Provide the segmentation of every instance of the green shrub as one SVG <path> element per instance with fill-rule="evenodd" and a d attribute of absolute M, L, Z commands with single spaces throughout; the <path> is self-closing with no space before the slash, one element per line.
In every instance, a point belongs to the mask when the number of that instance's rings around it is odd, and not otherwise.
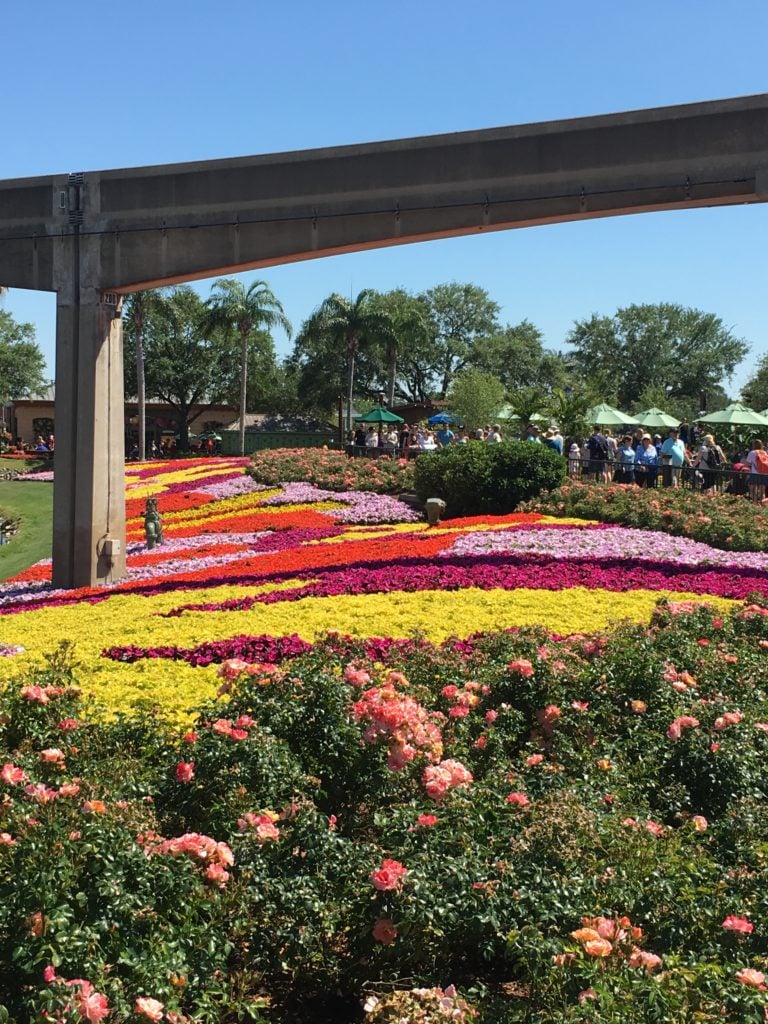
<path fill-rule="evenodd" d="M 544 491 L 558 487 L 565 476 L 565 464 L 561 457 L 547 447 L 527 442 L 513 442 L 493 445 L 472 443 L 420 455 L 415 466 L 415 487 L 421 501 L 437 496 L 447 503 L 447 514 L 452 517 L 485 513 L 502 514 L 512 511 L 521 501 L 530 500 Z"/>

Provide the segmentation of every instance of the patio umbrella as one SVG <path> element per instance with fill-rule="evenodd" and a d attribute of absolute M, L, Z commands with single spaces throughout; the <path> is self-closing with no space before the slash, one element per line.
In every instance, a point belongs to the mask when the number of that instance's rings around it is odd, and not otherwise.
<path fill-rule="evenodd" d="M 640 421 L 629 414 L 624 413 L 605 403 L 601 403 L 589 409 L 584 415 L 587 421 L 595 425 L 612 427 L 626 424 L 631 425 L 639 425 Z"/>
<path fill-rule="evenodd" d="M 655 428 L 678 428 L 680 421 L 678 418 L 672 416 L 655 407 L 642 412 L 635 414 L 636 421 L 643 426 Z"/>
<path fill-rule="evenodd" d="M 198 435 L 198 438 L 206 440 L 210 439 L 216 441 L 222 441 L 222 436 L 216 432 L 208 431 Z"/>
<path fill-rule="evenodd" d="M 507 404 L 496 412 L 494 419 L 503 420 L 518 420 L 519 417 L 511 405 Z M 527 422 L 538 422 L 540 423 L 549 422 L 549 417 L 542 414 L 534 413 Z"/>
<path fill-rule="evenodd" d="M 768 426 L 768 418 L 744 405 L 743 403 L 736 402 L 730 404 L 723 410 L 704 416 L 699 417 L 699 422 L 727 425 L 757 426 L 762 427 Z"/>
<path fill-rule="evenodd" d="M 356 422 L 367 423 L 403 423 L 404 419 L 384 408 L 380 407 L 376 407 L 364 415 L 356 417 Z"/>
<path fill-rule="evenodd" d="M 429 425 L 447 424 L 460 422 L 460 418 L 453 414 L 446 412 L 442 412 L 429 417 L 428 422 Z"/>

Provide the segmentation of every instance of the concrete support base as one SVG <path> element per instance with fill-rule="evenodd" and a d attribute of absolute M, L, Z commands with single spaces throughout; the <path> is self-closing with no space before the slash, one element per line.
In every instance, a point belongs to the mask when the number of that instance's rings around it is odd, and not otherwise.
<path fill-rule="evenodd" d="M 58 292 L 55 426 L 56 436 L 53 542 L 53 586 L 63 588 L 94 586 L 118 580 L 125 574 L 124 400 L 123 383 L 122 328 L 116 296 L 111 303 L 94 288 L 72 287 Z"/>

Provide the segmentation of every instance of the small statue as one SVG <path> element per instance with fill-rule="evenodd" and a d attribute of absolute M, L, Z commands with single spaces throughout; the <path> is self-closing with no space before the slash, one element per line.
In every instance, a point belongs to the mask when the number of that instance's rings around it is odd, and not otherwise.
<path fill-rule="evenodd" d="M 148 550 L 152 550 L 156 544 L 162 544 L 164 540 L 163 535 L 161 517 L 157 508 L 157 501 L 153 498 L 148 498 L 144 515 L 144 523 L 145 533 Z"/>

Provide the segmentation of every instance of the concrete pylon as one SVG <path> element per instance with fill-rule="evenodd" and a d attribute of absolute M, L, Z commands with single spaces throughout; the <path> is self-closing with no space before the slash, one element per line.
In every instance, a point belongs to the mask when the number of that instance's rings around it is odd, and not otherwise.
<path fill-rule="evenodd" d="M 74 236 L 62 237 L 56 263 L 62 270 L 57 296 L 56 419 L 53 544 L 53 585 L 62 588 L 93 586 L 119 580 L 125 573 L 124 409 L 121 296 L 102 293 L 88 281 L 90 264 L 99 265 L 93 242 Z"/>

